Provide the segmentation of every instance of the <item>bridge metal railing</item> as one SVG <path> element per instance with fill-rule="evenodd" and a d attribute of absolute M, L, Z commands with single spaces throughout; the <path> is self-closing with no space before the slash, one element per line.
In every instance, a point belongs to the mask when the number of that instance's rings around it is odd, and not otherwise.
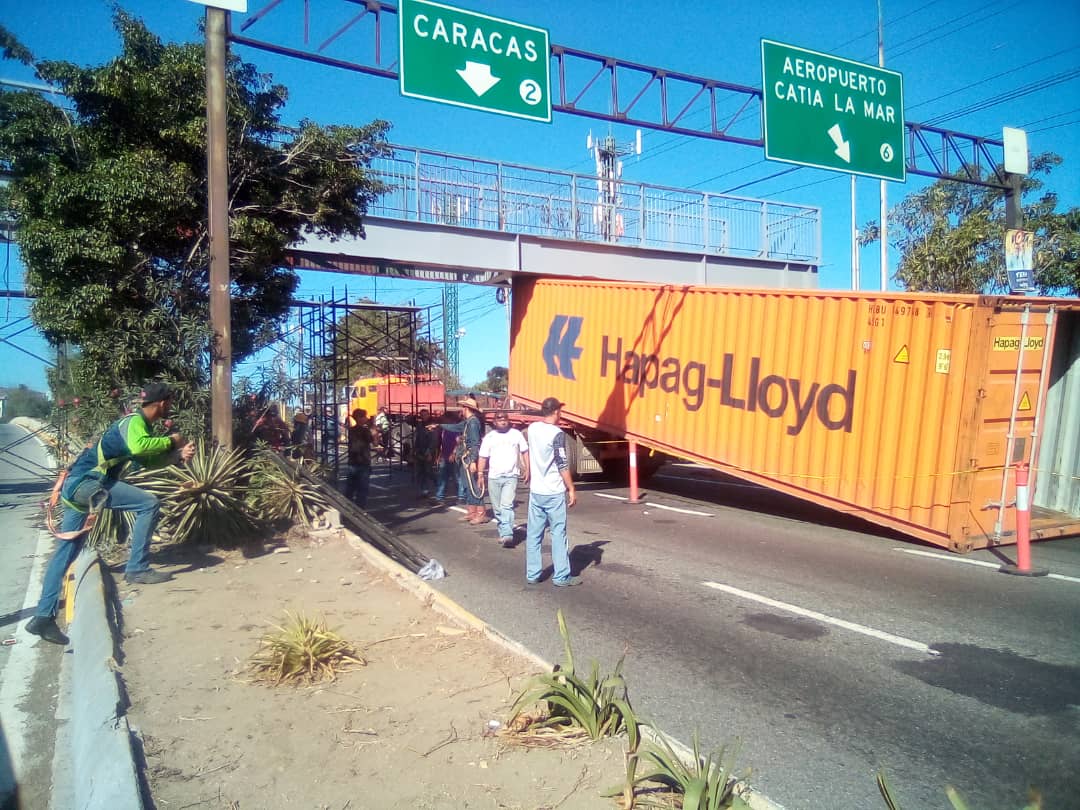
<path fill-rule="evenodd" d="M 368 211 L 372 215 L 411 221 L 581 241 L 768 260 L 821 263 L 820 208 L 611 179 L 405 147 L 393 146 L 387 155 L 373 160 L 371 171 L 390 188 Z"/>

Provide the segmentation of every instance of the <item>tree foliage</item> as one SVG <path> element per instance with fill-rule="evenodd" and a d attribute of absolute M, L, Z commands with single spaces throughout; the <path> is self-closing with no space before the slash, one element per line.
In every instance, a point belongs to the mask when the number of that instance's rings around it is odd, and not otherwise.
<path fill-rule="evenodd" d="M 969 293 L 1002 293 L 1008 291 L 1004 249 L 1005 231 L 1005 194 L 1002 190 L 941 179 L 925 189 L 910 194 L 890 212 L 890 242 L 902 253 L 895 279 L 904 289 L 917 291 Z M 1080 208 L 1057 213 L 1058 195 L 1045 190 L 1040 175 L 1044 176 L 1063 161 L 1050 152 L 1032 158 L 1031 174 L 1022 181 L 1023 228 L 1034 232 L 1034 280 L 1042 294 L 1080 294 Z M 876 221 L 862 228 L 860 242 L 864 246 L 881 238 Z"/>
<path fill-rule="evenodd" d="M 2 421 L 7 422 L 18 416 L 24 416 L 42 419 L 47 418 L 51 411 L 51 405 L 47 397 L 44 393 L 29 388 L 24 383 L 6 390 Z"/>
<path fill-rule="evenodd" d="M 0 195 L 0 208 L 10 209 L 20 221 L 17 239 L 27 270 L 27 289 L 35 298 L 32 317 L 52 342 L 77 344 L 80 358 L 72 381 L 84 397 L 105 397 L 108 391 L 163 377 L 193 392 L 208 382 L 210 344 L 207 213 L 205 72 L 202 44 L 164 44 L 139 20 L 117 8 L 113 21 L 122 43 L 120 55 L 103 65 L 84 67 L 61 61 L 36 61 L 37 76 L 58 88 L 68 100 L 63 108 L 33 92 L 0 92 L 0 158 L 13 180 Z M 233 55 L 227 69 L 233 361 L 238 363 L 275 339 L 299 279 L 286 262 L 286 248 L 309 233 L 328 238 L 363 235 L 362 217 L 382 187 L 365 168 L 384 148 L 387 123 L 377 120 L 365 126 L 320 126 L 308 121 L 289 129 L 280 121 L 287 90 Z M 22 58 L 26 52 L 5 30 L 0 42 L 7 57 Z"/>
<path fill-rule="evenodd" d="M 487 392 L 499 394 L 507 392 L 508 386 L 509 368 L 501 366 L 495 366 L 488 370 L 485 380 L 477 385 L 476 387 Z"/>

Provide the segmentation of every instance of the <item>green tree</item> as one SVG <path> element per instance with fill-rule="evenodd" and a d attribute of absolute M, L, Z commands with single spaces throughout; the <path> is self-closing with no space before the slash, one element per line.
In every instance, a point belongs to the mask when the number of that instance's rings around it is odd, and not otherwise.
<path fill-rule="evenodd" d="M 164 44 L 140 21 L 117 8 L 113 23 L 122 40 L 121 54 L 104 65 L 85 67 L 58 61 L 36 61 L 36 73 L 67 96 L 63 108 L 32 92 L 0 92 L 0 162 L 13 180 L 0 193 L 0 208 L 12 211 L 20 223 L 16 238 L 27 269 L 27 291 L 34 296 L 33 319 L 51 341 L 77 344 L 80 358 L 72 366 L 72 384 L 84 399 L 107 400 L 111 390 L 140 386 L 146 379 L 161 378 L 181 384 L 188 406 L 199 407 L 197 391 L 208 383 L 209 351 L 205 79 L 202 44 Z M 362 216 L 383 187 L 368 172 L 371 159 L 384 151 L 388 123 L 376 120 L 365 126 L 319 126 L 306 120 L 294 129 L 285 127 L 279 117 L 288 93 L 233 55 L 228 62 L 228 130 L 233 360 L 237 363 L 274 340 L 299 279 L 287 265 L 285 250 L 308 233 L 326 237 L 363 236 Z M 26 52 L 5 30 L 0 36 L 6 57 L 21 58 Z"/>
<path fill-rule="evenodd" d="M 925 189 L 909 195 L 890 211 L 890 242 L 902 253 L 895 279 L 904 289 L 916 291 L 972 293 L 1000 293 L 1008 290 L 1004 253 L 1005 221 L 1005 196 L 1003 190 L 941 179 Z M 1080 294 L 1080 208 L 1057 213 L 1058 195 L 1044 191 L 1041 179 L 1062 162 L 1059 156 L 1047 153 L 1032 158 L 1030 175 L 1022 180 L 1023 227 L 1034 232 L 1034 279 L 1040 292 L 1046 294 Z M 860 245 L 874 243 L 881 237 L 877 222 L 870 222 L 861 229 Z"/>
<path fill-rule="evenodd" d="M 15 388 L 6 390 L 6 399 L 3 411 L 3 421 L 7 422 L 18 416 L 24 416 L 42 419 L 47 418 L 51 411 L 51 405 L 46 394 L 29 388 L 25 384 L 20 384 Z"/>
<path fill-rule="evenodd" d="M 507 392 L 509 371 L 508 367 L 496 366 L 488 370 L 485 380 L 476 386 L 480 389 L 492 393 L 500 394 Z"/>

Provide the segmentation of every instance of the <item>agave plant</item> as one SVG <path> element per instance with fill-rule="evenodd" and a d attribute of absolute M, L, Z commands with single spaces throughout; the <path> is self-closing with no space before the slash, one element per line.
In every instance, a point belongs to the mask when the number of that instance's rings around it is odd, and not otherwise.
<path fill-rule="evenodd" d="M 271 450 L 261 449 L 255 457 L 248 496 L 248 504 L 254 512 L 264 519 L 273 522 L 284 521 L 291 522 L 299 521 L 310 527 L 315 517 L 329 509 L 329 504 L 319 490 L 299 475 L 299 467 L 282 468 L 267 455 Z"/>
<path fill-rule="evenodd" d="M 521 731 L 562 726 L 580 728 L 593 740 L 616 735 L 625 729 L 631 751 L 637 749 L 640 734 L 638 721 L 628 699 L 626 684 L 621 672 L 625 656 L 620 658 L 612 674 L 601 677 L 598 663 L 594 660 L 588 677 L 581 677 L 576 672 L 569 633 L 561 608 L 557 613 L 558 627 L 563 640 L 566 660 L 564 665 L 556 667 L 553 672 L 534 677 L 516 699 L 511 710 L 511 729 L 526 709 L 539 702 L 546 702 L 548 715 L 529 722 Z"/>
<path fill-rule="evenodd" d="M 336 679 L 336 672 L 356 666 L 366 665 L 366 661 L 344 640 L 335 632 L 327 629 L 323 620 L 307 618 L 303 613 L 294 614 L 287 611 L 284 626 L 275 626 L 275 632 L 264 635 L 258 651 L 252 656 L 249 669 L 255 679 L 276 685 L 287 682 L 310 683 Z"/>
<path fill-rule="evenodd" d="M 162 505 L 159 532 L 177 542 L 191 541 L 196 543 L 225 545 L 252 534 L 260 525 L 245 508 L 245 493 L 251 467 L 239 450 L 208 449 L 200 442 L 193 457 L 187 464 L 140 472 L 130 478 L 132 483 L 158 496 Z"/>
<path fill-rule="evenodd" d="M 899 806 L 893 796 L 885 774 L 883 770 L 879 770 L 876 776 L 877 785 L 882 798 L 889 810 L 899 810 Z M 968 805 L 953 786 L 947 786 L 945 790 L 946 795 L 954 810 L 968 810 Z M 1028 793 L 1028 803 L 1020 810 L 1042 810 L 1043 804 L 1041 795 L 1037 790 L 1029 788 Z"/>
<path fill-rule="evenodd" d="M 670 743 L 661 735 L 655 735 L 660 744 L 647 743 L 638 756 L 633 750 L 628 754 L 627 784 L 612 791 L 608 794 L 623 793 L 626 806 L 669 807 L 673 804 L 667 797 L 674 793 L 675 804 L 683 810 L 719 810 L 724 807 L 742 810 L 749 807 L 738 791 L 739 781 L 732 769 L 737 752 L 728 757 L 723 746 L 703 756 L 700 747 L 698 731 L 693 733 L 692 760 L 686 761 L 676 753 Z M 635 788 L 650 782 L 665 786 L 666 796 L 650 795 L 635 797 Z M 654 768 L 649 773 L 638 775 L 636 770 L 641 761 L 650 762 Z"/>

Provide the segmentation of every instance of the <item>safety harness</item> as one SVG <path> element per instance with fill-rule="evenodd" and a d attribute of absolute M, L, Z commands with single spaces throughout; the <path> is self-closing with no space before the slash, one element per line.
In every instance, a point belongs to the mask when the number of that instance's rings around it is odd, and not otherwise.
<path fill-rule="evenodd" d="M 47 528 L 56 539 L 64 541 L 74 541 L 85 535 L 89 534 L 93 529 L 101 512 L 108 500 L 108 492 L 104 487 L 100 487 L 91 493 L 88 500 L 88 513 L 86 521 L 80 529 L 67 532 L 59 532 L 56 517 L 56 506 L 61 497 L 61 493 L 69 472 L 67 468 L 60 472 L 50 495 L 49 501 L 45 504 L 45 515 Z"/>

